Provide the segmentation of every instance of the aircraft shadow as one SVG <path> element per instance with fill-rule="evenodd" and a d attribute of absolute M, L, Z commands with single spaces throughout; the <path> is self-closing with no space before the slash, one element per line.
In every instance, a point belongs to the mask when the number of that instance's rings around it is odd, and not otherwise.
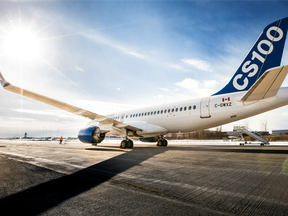
<path fill-rule="evenodd" d="M 123 151 L 123 152 L 126 150 L 119 149 L 119 146 L 118 149 L 108 148 L 85 148 L 85 150 L 96 151 L 119 151 L 117 152 L 121 151 L 119 152 Z"/>
<path fill-rule="evenodd" d="M 6 197 L 0 200 L 1 212 L 5 212 L 11 215 L 36 215 L 44 212 L 51 208 L 52 208 L 73 197 L 78 195 L 107 181 L 118 174 L 138 165 L 142 162 L 151 158 L 158 154 L 165 152 L 167 148 L 162 148 L 155 151 L 149 149 L 142 153 L 143 149 L 139 149 L 139 154 L 136 150 L 128 151 L 120 155 L 115 157 L 91 166 L 70 175 L 67 175 L 51 181 L 44 183 L 38 185 L 12 195 Z M 136 151 L 136 154 L 133 153 Z"/>

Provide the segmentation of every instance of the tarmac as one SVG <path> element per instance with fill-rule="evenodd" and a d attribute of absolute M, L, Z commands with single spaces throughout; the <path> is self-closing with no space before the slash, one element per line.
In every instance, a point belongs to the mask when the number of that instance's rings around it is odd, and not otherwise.
<path fill-rule="evenodd" d="M 288 145 L 273 145 L 269 146 L 249 145 L 245 146 L 233 145 L 189 145 L 171 144 L 166 147 L 158 147 L 148 144 L 135 144 L 133 149 L 119 149 L 119 141 L 112 143 L 105 143 L 95 146 L 79 143 L 66 143 L 61 145 L 57 142 L 21 141 L 0 141 L 0 207 L 1 215 L 278 215 L 288 215 Z"/>

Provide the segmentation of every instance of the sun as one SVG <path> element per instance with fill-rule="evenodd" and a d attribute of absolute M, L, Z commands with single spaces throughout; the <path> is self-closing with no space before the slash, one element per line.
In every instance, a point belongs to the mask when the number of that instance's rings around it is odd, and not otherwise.
<path fill-rule="evenodd" d="M 3 47 L 4 45 L 5 53 L 6 53 L 10 56 L 17 59 L 22 60 L 29 60 L 35 58 L 39 55 L 40 47 L 39 41 L 36 37 L 36 35 L 31 32 L 23 27 L 19 27 L 8 32 L 7 33 L 5 37 Z"/>

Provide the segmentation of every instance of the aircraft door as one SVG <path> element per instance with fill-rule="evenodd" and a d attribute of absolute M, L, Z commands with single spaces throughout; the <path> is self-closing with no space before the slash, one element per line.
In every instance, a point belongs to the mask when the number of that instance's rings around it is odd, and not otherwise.
<path fill-rule="evenodd" d="M 200 117 L 203 118 L 209 118 L 211 117 L 210 112 L 210 98 L 206 98 L 201 100 L 200 111 Z"/>

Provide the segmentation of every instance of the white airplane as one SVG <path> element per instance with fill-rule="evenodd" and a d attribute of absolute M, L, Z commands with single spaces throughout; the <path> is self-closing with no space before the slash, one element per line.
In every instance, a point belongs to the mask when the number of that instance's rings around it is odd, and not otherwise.
<path fill-rule="evenodd" d="M 115 113 L 108 116 L 100 115 L 41 95 L 15 86 L 6 81 L 0 71 L 0 82 L 4 89 L 58 108 L 87 118 L 91 120 L 85 128 L 80 130 L 78 136 L 79 140 L 85 143 L 92 143 L 94 146 L 103 141 L 106 135 L 111 135 L 125 138 L 121 141 L 120 148 L 133 148 L 133 142 L 130 138 L 138 138 L 144 142 L 157 142 L 157 146 L 167 146 L 167 141 L 164 137 L 165 134 L 176 132 L 188 132 L 197 131 L 225 124 L 259 114 L 288 104 L 288 88 L 284 87 L 280 88 L 288 72 L 288 65 L 280 66 L 282 56 L 288 27 L 288 17 L 272 23 L 266 27 L 257 40 L 232 78 L 226 86 L 218 92 L 212 95 L 207 97 L 160 105 Z"/>

